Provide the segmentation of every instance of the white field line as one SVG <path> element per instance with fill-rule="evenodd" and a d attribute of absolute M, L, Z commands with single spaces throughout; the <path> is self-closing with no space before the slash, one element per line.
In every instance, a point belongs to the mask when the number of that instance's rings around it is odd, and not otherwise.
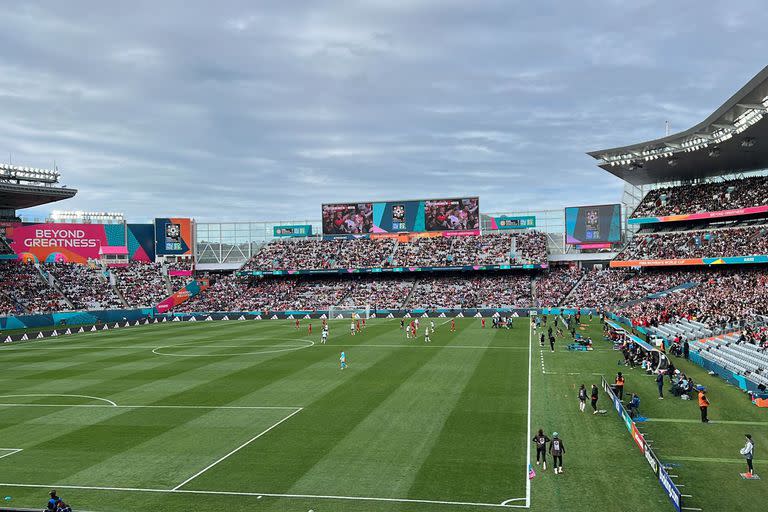
<path fill-rule="evenodd" d="M 50 489 L 50 488 L 80 490 L 111 491 L 136 492 L 170 494 L 210 495 L 229 496 L 260 497 L 336 500 L 425 504 L 448 505 L 471 507 L 512 508 L 529 508 L 523 505 L 475 502 L 449 501 L 419 499 L 354 496 L 270 493 L 225 491 L 191 490 L 175 489 L 177 490 L 145 488 L 119 487 L 82 486 L 70 485 L 53 485 L 0 483 L 0 487 L 39 488 Z M 515 500 L 523 500 L 523 497 Z"/>
<path fill-rule="evenodd" d="M 226 410 L 292 410 L 301 409 L 301 407 L 295 406 L 216 406 L 194 405 L 114 405 L 88 404 L 50 404 L 28 403 L 0 403 L 0 407 L 41 407 L 64 408 L 107 408 L 112 409 L 116 408 L 121 409 L 187 409 Z"/>
<path fill-rule="evenodd" d="M 9 398 L 37 397 L 58 397 L 79 398 L 83 398 L 105 402 L 109 404 L 113 407 L 117 407 L 116 403 L 110 400 L 104 398 L 92 396 L 73 394 L 44 394 L 20 394 L 4 395 L 0 395 L 0 399 Z"/>
<path fill-rule="evenodd" d="M 0 448 L 0 452 L 9 452 L 4 454 L 0 455 L 0 459 L 13 455 L 21 451 L 23 451 L 23 449 L 8 448 Z"/>
<path fill-rule="evenodd" d="M 258 439 L 303 410 L 303 408 L 299 408 L 294 411 L 247 441 L 225 455 L 185 480 L 173 488 L 172 491 L 176 491 L 188 483 L 220 463 L 247 446 L 254 441 Z"/>
<path fill-rule="evenodd" d="M 525 475 L 526 487 L 525 508 L 530 508 L 531 504 L 531 480 L 528 475 L 528 469 L 531 463 L 531 414 L 532 392 L 532 343 L 533 327 L 529 320 L 529 341 L 528 374 L 528 385 L 527 408 L 527 427 L 526 444 L 527 448 L 526 453 L 526 464 L 524 469 Z M 543 362 L 542 358 L 542 371 L 544 371 Z"/>

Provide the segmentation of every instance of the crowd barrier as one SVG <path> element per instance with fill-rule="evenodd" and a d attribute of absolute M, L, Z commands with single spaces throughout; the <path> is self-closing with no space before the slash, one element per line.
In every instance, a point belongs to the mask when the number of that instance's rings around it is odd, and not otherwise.
<path fill-rule="evenodd" d="M 635 423 L 631 418 L 628 412 L 613 391 L 608 381 L 601 375 L 601 381 L 603 389 L 608 395 L 615 410 L 629 432 L 638 448 L 645 457 L 651 469 L 654 473 L 676 511 L 681 512 L 683 508 L 683 497 L 679 489 L 672 480 L 666 469 L 656 456 L 652 449 L 638 429 Z"/>

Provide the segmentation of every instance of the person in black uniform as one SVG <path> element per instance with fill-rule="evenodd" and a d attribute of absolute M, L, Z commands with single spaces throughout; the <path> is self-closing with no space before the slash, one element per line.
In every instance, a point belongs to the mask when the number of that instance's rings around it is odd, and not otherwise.
<path fill-rule="evenodd" d="M 553 465 L 555 474 L 562 474 L 563 470 L 563 456 L 565 452 L 565 447 L 557 432 L 553 432 L 553 437 L 550 443 L 549 451 L 553 458 Z"/>
<path fill-rule="evenodd" d="M 538 433 L 534 437 L 532 441 L 536 446 L 536 464 L 538 465 L 543 461 L 543 470 L 546 470 L 547 466 L 546 459 L 546 454 L 547 444 L 551 441 L 544 433 L 542 429 L 539 429 Z"/>
<path fill-rule="evenodd" d="M 584 384 L 581 384 L 581 385 L 578 391 L 579 406 L 580 412 L 584 412 L 586 404 L 587 396 L 587 394 L 586 389 Z"/>
<path fill-rule="evenodd" d="M 540 335 L 540 346 L 543 348 L 545 345 L 545 334 L 542 332 Z"/>
<path fill-rule="evenodd" d="M 596 406 L 599 396 L 599 392 L 597 387 L 594 383 L 591 388 L 591 406 L 593 409 L 593 415 L 598 413 L 597 412 L 597 406 Z"/>
<path fill-rule="evenodd" d="M 555 338 L 555 337 L 550 334 L 549 339 L 550 346 L 551 350 L 551 352 L 554 352 Z"/>

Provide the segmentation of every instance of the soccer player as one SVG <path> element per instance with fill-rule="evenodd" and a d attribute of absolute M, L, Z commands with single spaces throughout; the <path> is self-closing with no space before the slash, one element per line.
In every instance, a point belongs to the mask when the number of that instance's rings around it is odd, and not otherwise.
<path fill-rule="evenodd" d="M 327 328 L 322 330 L 321 341 L 322 344 L 327 344 L 328 332 Z"/>
<path fill-rule="evenodd" d="M 354 320 L 352 320 L 350 326 L 350 335 L 353 336 L 355 335 L 355 324 Z"/>
<path fill-rule="evenodd" d="M 540 346 L 543 348 L 545 345 L 545 334 L 542 332 L 540 335 Z"/>
<path fill-rule="evenodd" d="M 430 323 L 430 328 L 432 332 L 434 332 L 435 326 L 434 321 L 431 320 Z"/>
<path fill-rule="evenodd" d="M 308 333 L 311 334 L 312 334 L 312 326 L 311 321 L 308 325 Z"/>
<path fill-rule="evenodd" d="M 405 322 L 403 318 L 401 318 L 400 321 L 400 329 L 403 330 L 404 330 L 405 326 Z"/>
<path fill-rule="evenodd" d="M 485 318 L 482 318 L 481 321 L 481 326 L 484 330 L 485 326 L 485 322 L 486 324 Z"/>
<path fill-rule="evenodd" d="M 418 330 L 420 325 L 420 322 L 418 318 L 417 318 L 411 322 L 415 325 L 416 330 Z"/>
<path fill-rule="evenodd" d="M 359 334 L 361 331 L 361 324 L 359 319 L 357 320 L 356 321 L 356 330 Z"/>
<path fill-rule="evenodd" d="M 550 335 L 549 340 L 550 346 L 551 348 L 551 352 L 554 352 L 555 338 L 554 336 Z"/>
<path fill-rule="evenodd" d="M 341 370 L 346 369 L 347 365 L 347 361 L 345 352 L 343 350 L 340 355 L 340 368 Z"/>
<path fill-rule="evenodd" d="M 295 322 L 295 329 L 297 330 L 299 329 L 299 325 L 300 323 L 299 319 L 296 319 Z"/>
<path fill-rule="evenodd" d="M 745 434 L 746 443 L 744 447 L 740 451 L 741 455 L 744 456 L 747 463 L 748 469 L 746 476 L 751 479 L 753 475 L 753 463 L 754 443 L 750 434 Z"/>
<path fill-rule="evenodd" d="M 553 458 L 553 462 L 554 470 L 555 474 L 562 474 L 563 470 L 563 456 L 565 452 L 564 444 L 560 438 L 558 432 L 553 432 L 553 437 L 550 443 L 549 451 Z"/>
<path fill-rule="evenodd" d="M 452 319 L 451 322 L 451 332 L 455 332 L 455 319 Z"/>
<path fill-rule="evenodd" d="M 431 342 L 430 338 L 431 330 L 429 326 L 425 327 L 425 343 L 429 343 Z"/>
<path fill-rule="evenodd" d="M 366 320 L 364 317 L 362 320 L 362 328 L 365 329 L 366 324 Z"/>
<path fill-rule="evenodd" d="M 597 404 L 596 406 L 599 396 L 599 392 L 597 387 L 594 383 L 591 388 L 591 406 L 593 409 L 593 415 L 597 414 L 598 410 L 597 409 Z"/>
<path fill-rule="evenodd" d="M 418 321 L 414 322 L 413 320 L 411 323 L 411 337 L 414 339 L 416 339 L 417 335 Z"/>
<path fill-rule="evenodd" d="M 584 384 L 581 384 L 581 385 L 578 392 L 579 406 L 579 411 L 584 412 L 586 404 L 587 396 L 587 394 L 586 389 Z"/>
<path fill-rule="evenodd" d="M 543 470 L 546 471 L 547 467 L 546 458 L 546 454 L 547 444 L 551 441 L 544 433 L 542 429 L 539 429 L 538 433 L 534 437 L 532 441 L 536 446 L 536 465 L 540 465 L 540 459 L 543 464 Z"/>

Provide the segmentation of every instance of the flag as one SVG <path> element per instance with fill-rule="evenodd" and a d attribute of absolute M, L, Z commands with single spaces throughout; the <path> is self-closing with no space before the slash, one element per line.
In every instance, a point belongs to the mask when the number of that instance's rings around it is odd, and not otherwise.
<path fill-rule="evenodd" d="M 529 464 L 529 469 L 528 474 L 529 480 L 531 480 L 536 477 L 536 473 L 532 466 L 532 465 Z"/>

